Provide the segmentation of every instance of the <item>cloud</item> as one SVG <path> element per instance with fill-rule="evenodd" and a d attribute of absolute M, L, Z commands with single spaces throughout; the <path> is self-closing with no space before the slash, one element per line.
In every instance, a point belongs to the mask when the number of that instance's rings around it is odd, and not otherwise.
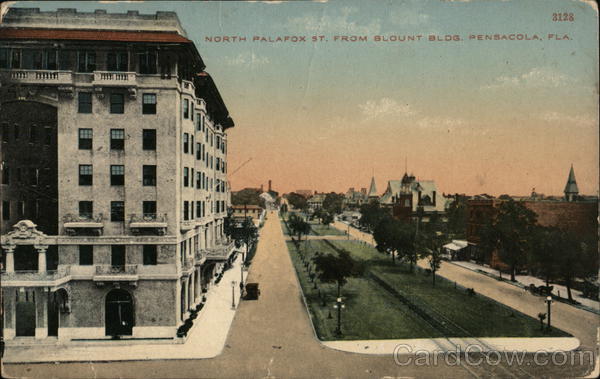
<path fill-rule="evenodd" d="M 358 105 L 361 110 L 364 117 L 368 120 L 389 116 L 410 116 L 416 113 L 409 104 L 405 104 L 399 103 L 395 100 L 390 98 L 385 97 L 378 100 L 369 100 L 364 103 Z"/>
<path fill-rule="evenodd" d="M 465 125 L 465 121 L 459 118 L 441 117 L 424 117 L 417 121 L 416 125 L 421 128 L 426 129 L 446 129 L 451 130 Z"/>
<path fill-rule="evenodd" d="M 536 67 L 527 72 L 520 75 L 512 76 L 503 75 L 496 78 L 493 83 L 483 86 L 482 89 L 495 89 L 520 87 L 525 88 L 554 88 L 562 86 L 572 81 L 572 80 L 569 76 L 546 67 Z"/>
<path fill-rule="evenodd" d="M 567 124 L 578 126 L 593 126 L 597 125 L 597 119 L 589 116 L 581 115 L 571 115 L 553 111 L 538 114 L 538 118 L 549 123 L 554 123 L 562 125 Z"/>
<path fill-rule="evenodd" d="M 329 15 L 324 13 L 320 16 L 314 15 L 307 15 L 298 17 L 288 18 L 286 28 L 293 30 L 305 30 L 311 33 L 333 33 L 363 35 L 376 34 L 380 32 L 381 28 L 381 19 L 372 19 L 369 24 L 363 25 L 349 19 L 351 14 L 359 12 L 356 7 L 342 7 L 337 15 Z"/>
<path fill-rule="evenodd" d="M 243 67 L 253 69 L 266 64 L 269 64 L 270 62 L 269 58 L 265 56 L 259 56 L 252 52 L 244 52 L 246 53 L 241 53 L 234 57 L 225 57 L 225 64 L 230 66 Z"/>

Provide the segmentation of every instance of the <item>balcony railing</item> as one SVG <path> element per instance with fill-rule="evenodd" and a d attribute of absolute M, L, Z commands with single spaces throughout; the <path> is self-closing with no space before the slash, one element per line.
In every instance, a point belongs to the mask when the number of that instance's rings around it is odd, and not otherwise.
<path fill-rule="evenodd" d="M 100 71 L 93 71 L 93 80 L 94 84 L 121 86 L 124 85 L 134 85 L 136 82 L 136 72 L 122 72 Z"/>
<path fill-rule="evenodd" d="M 103 216 L 101 213 L 96 215 L 89 214 L 77 215 L 71 214 L 67 214 L 63 217 L 65 232 L 70 235 L 82 234 L 88 234 L 101 235 L 103 230 Z"/>
<path fill-rule="evenodd" d="M 167 221 L 167 214 L 147 213 L 141 214 L 131 214 L 130 217 L 129 227 L 130 227 L 132 234 L 145 234 L 149 233 L 161 235 L 164 235 L 168 226 Z"/>
<path fill-rule="evenodd" d="M 0 70 L 0 74 L 3 79 L 18 83 L 29 84 L 46 84 L 67 85 L 73 83 L 72 71 L 44 70 L 20 70 Z"/>
<path fill-rule="evenodd" d="M 104 275 L 110 276 L 117 275 L 137 275 L 138 271 L 138 265 L 134 264 L 127 264 L 125 265 L 96 265 L 95 275 L 105 276 Z"/>
<path fill-rule="evenodd" d="M 12 281 L 24 281 L 43 282 L 54 281 L 65 277 L 70 275 L 70 266 L 60 266 L 55 270 L 51 270 L 44 272 L 39 272 L 36 270 L 18 270 L 14 272 L 2 272 L 1 279 L 4 285 Z"/>
<path fill-rule="evenodd" d="M 185 220 L 180 222 L 180 230 L 183 231 L 187 231 L 193 229 L 195 226 L 195 220 Z"/>
<path fill-rule="evenodd" d="M 230 242 L 226 244 L 220 244 L 212 248 L 208 248 L 206 251 L 206 256 L 208 260 L 227 260 L 234 248 L 234 242 Z"/>

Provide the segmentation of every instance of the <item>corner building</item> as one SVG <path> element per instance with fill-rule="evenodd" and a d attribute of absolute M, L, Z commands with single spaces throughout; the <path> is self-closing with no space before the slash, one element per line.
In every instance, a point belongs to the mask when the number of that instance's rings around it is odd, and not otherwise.
<path fill-rule="evenodd" d="M 105 339 L 175 338 L 177 329 L 187 317 L 191 308 L 208 296 L 215 277 L 234 253 L 234 245 L 224 235 L 223 222 L 228 205 L 227 166 L 227 129 L 235 125 L 194 43 L 188 39 L 175 13 L 165 11 L 146 16 L 132 11 L 122 14 L 109 14 L 101 10 L 85 14 L 70 8 L 41 13 L 39 9 L 11 8 L 0 25 L 1 239 L 2 261 L 1 283 L 3 336 L 7 343 Z"/>

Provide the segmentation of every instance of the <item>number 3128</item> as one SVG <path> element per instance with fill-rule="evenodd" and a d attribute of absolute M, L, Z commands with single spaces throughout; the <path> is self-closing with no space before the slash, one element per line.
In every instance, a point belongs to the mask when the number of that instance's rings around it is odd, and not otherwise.
<path fill-rule="evenodd" d="M 566 12 L 562 13 L 553 13 L 552 16 L 552 21 L 574 21 L 574 15 L 573 13 L 569 13 Z"/>

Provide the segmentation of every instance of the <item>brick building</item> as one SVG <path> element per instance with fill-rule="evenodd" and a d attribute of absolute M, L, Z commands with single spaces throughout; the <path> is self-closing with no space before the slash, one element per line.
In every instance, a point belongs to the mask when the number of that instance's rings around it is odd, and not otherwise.
<path fill-rule="evenodd" d="M 583 196 L 579 194 L 573 167 L 571 167 L 565 188 L 563 198 L 553 197 L 546 197 L 533 191 L 530 197 L 512 198 L 520 202 L 527 208 L 535 212 L 537 216 L 537 222 L 540 226 L 561 228 L 572 233 L 580 239 L 585 240 L 596 237 L 598 232 L 598 198 L 594 196 Z M 469 256 L 474 259 L 497 266 L 503 265 L 495 253 L 481 251 L 478 247 L 480 229 L 495 216 L 498 207 L 506 198 L 497 198 L 486 195 L 478 195 L 468 200 L 467 222 L 467 238 L 469 245 Z"/>
<path fill-rule="evenodd" d="M 191 310 L 200 300 L 233 252 L 233 245 L 222 232 L 228 204 L 227 165 L 227 129 L 234 126 L 218 90 L 193 42 L 187 38 L 176 14 L 167 11 L 145 16 L 133 11 L 122 14 L 108 14 L 102 10 L 84 14 L 70 8 L 44 13 L 37 9 L 11 8 L 0 25 L 1 216 L 3 337 L 16 343 L 25 336 L 46 343 L 58 340 L 128 338 L 172 338 Z"/>

